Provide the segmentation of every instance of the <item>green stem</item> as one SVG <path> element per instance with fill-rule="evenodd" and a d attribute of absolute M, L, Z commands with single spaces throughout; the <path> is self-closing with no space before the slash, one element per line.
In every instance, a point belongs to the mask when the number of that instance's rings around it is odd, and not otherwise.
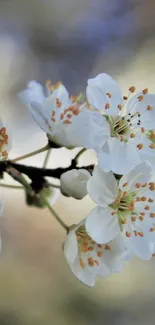
<path fill-rule="evenodd" d="M 56 212 L 51 206 L 49 203 L 47 198 L 42 194 L 41 193 L 41 197 L 46 206 L 56 219 L 63 228 L 68 232 L 69 228 L 65 223 L 59 216 Z"/>
<path fill-rule="evenodd" d="M 33 156 L 43 152 L 49 149 L 49 147 L 50 149 L 49 144 L 48 144 L 42 148 L 35 151 L 29 153 L 25 155 L 18 157 L 15 159 L 11 160 L 11 162 L 17 162 L 17 161 L 25 159 Z"/>
<path fill-rule="evenodd" d="M 78 160 L 78 158 L 87 150 L 84 148 L 82 149 L 81 149 L 75 157 L 75 158 L 73 159 Z"/>
<path fill-rule="evenodd" d="M 19 186 L 6 184 L 0 183 L 0 187 L 8 188 L 13 189 L 24 189 L 24 187 L 23 186 Z"/>
<path fill-rule="evenodd" d="M 45 158 L 43 166 L 43 168 L 46 168 L 47 166 L 48 161 L 52 150 L 51 147 L 47 152 Z"/>

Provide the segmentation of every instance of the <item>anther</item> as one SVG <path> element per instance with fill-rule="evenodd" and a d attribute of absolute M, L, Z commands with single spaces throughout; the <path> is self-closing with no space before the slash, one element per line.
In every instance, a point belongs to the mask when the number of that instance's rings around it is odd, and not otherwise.
<path fill-rule="evenodd" d="M 125 100 L 128 100 L 128 97 L 127 96 L 123 96 L 124 101 Z"/>
<path fill-rule="evenodd" d="M 108 103 L 106 103 L 105 108 L 105 109 L 109 109 L 110 108 L 110 104 Z"/>
<path fill-rule="evenodd" d="M 151 111 L 152 110 L 152 106 L 148 105 L 147 108 L 148 111 Z"/>
<path fill-rule="evenodd" d="M 150 208 L 150 206 L 146 205 L 144 209 L 147 210 L 151 209 Z"/>
<path fill-rule="evenodd" d="M 143 144 L 141 143 L 137 145 L 137 147 L 140 151 L 143 147 Z"/>
<path fill-rule="evenodd" d="M 152 218 L 155 218 L 155 213 L 150 213 L 150 217 Z"/>
<path fill-rule="evenodd" d="M 155 143 L 151 143 L 149 146 L 149 148 L 154 149 L 155 149 Z"/>
<path fill-rule="evenodd" d="M 136 135 L 133 133 L 131 133 L 130 136 L 130 138 L 135 138 Z"/>
<path fill-rule="evenodd" d="M 118 109 L 121 111 L 123 107 L 121 107 L 123 106 L 119 104 L 118 106 L 117 104 Z"/>
<path fill-rule="evenodd" d="M 142 232 L 138 232 L 138 234 L 140 237 L 144 237 L 144 233 Z"/>
<path fill-rule="evenodd" d="M 97 256 L 101 258 L 103 256 L 103 252 L 97 252 Z"/>
<path fill-rule="evenodd" d="M 128 238 L 131 237 L 131 233 L 127 231 L 126 230 L 126 235 Z"/>
<path fill-rule="evenodd" d="M 144 96 L 141 95 L 136 98 L 140 101 L 142 101 L 144 98 Z"/>
<path fill-rule="evenodd" d="M 130 92 L 133 93 L 135 92 L 136 88 L 133 86 L 132 85 L 129 89 Z"/>
<path fill-rule="evenodd" d="M 112 98 L 112 94 L 110 93 L 106 93 L 106 95 L 110 98 Z"/>
<path fill-rule="evenodd" d="M 136 217 L 132 216 L 131 219 L 134 223 L 137 219 Z"/>
<path fill-rule="evenodd" d="M 148 88 L 145 88 L 142 92 L 144 95 L 148 93 Z"/>
<path fill-rule="evenodd" d="M 140 188 L 141 186 L 141 184 L 139 183 L 137 183 L 135 184 L 136 188 Z"/>

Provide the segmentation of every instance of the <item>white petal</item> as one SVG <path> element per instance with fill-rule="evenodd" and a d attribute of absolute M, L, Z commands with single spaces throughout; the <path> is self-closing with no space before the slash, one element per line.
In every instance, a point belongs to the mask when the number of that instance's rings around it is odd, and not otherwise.
<path fill-rule="evenodd" d="M 100 110 L 104 110 L 105 114 L 112 115 L 118 115 L 119 111 L 118 107 L 117 106 L 123 102 L 122 95 L 119 87 L 115 81 L 108 75 L 104 73 L 103 73 L 101 74 L 100 74 L 94 78 L 88 80 L 88 85 L 86 91 L 87 97 L 90 104 L 94 107 Z M 106 111 L 105 106 L 107 103 L 111 106 Z M 110 99 L 108 95 L 106 95 L 110 93 L 111 97 Z"/>
<path fill-rule="evenodd" d="M 110 138 L 107 142 L 102 148 L 102 150 L 98 151 L 99 166 L 105 170 L 107 172 L 111 170 L 112 171 L 117 174 L 125 174 L 130 171 L 133 167 L 140 163 L 141 161 L 138 154 L 132 145 L 119 140 L 118 138 Z"/>
<path fill-rule="evenodd" d="M 117 196 L 118 187 L 117 184 L 116 180 L 112 172 L 106 173 L 97 166 L 94 169 L 93 175 L 89 180 L 87 184 L 88 193 L 90 196 L 92 200 L 93 200 L 99 205 L 103 207 L 107 207 L 110 203 L 114 202 Z"/>
<path fill-rule="evenodd" d="M 77 240 L 75 232 L 75 230 L 70 230 L 68 234 L 65 241 L 63 248 L 64 250 L 64 254 L 68 263 L 71 264 L 74 262 L 77 256 L 78 252 L 78 247 Z"/>
<path fill-rule="evenodd" d="M 37 103 L 38 102 L 33 102 L 29 107 L 31 113 L 34 119 L 44 132 L 48 133 L 52 133 L 51 123 L 51 119 L 49 119 L 48 115 L 47 117 L 45 113 L 43 104 Z"/>
<path fill-rule="evenodd" d="M 140 221 L 137 226 L 135 222 L 132 224 L 130 220 L 128 220 L 126 225 L 124 227 L 124 233 L 127 231 L 128 232 L 130 232 L 131 236 L 132 237 L 128 237 L 124 234 L 124 239 L 126 245 L 129 250 L 135 255 L 140 258 L 145 260 L 149 260 L 152 256 L 154 248 L 154 246 L 148 231 L 145 231 L 144 222 L 143 220 L 140 226 Z M 144 233 L 144 237 L 139 236 L 138 234 L 136 237 L 133 230 L 142 232 Z"/>
<path fill-rule="evenodd" d="M 138 112 L 141 114 L 140 118 L 141 122 L 141 126 L 147 129 L 155 129 L 155 95 L 153 94 L 148 94 L 144 95 L 141 93 L 137 94 L 129 101 L 129 102 L 127 106 L 127 113 L 134 114 L 137 112 Z M 143 96 L 143 100 L 141 101 L 138 100 L 139 95 L 141 95 Z M 149 107 L 150 105 L 152 109 L 151 110 L 147 110 L 148 105 Z"/>
<path fill-rule="evenodd" d="M 92 111 L 87 108 L 88 107 L 83 107 L 80 112 L 77 116 L 73 116 L 71 121 L 72 123 L 68 125 L 66 125 L 68 140 L 69 141 L 75 146 L 80 147 L 84 147 L 88 149 L 97 149 L 101 148 L 110 135 L 110 130 L 109 125 L 104 117 L 98 112 Z"/>
<path fill-rule="evenodd" d="M 96 278 L 95 274 L 91 273 L 85 266 L 84 270 L 80 265 L 78 256 L 72 265 L 71 264 L 71 269 L 74 274 L 80 281 L 88 286 L 93 287 L 95 284 Z"/>
<path fill-rule="evenodd" d="M 104 251 L 103 258 L 104 261 L 109 268 L 111 273 L 118 272 L 120 272 L 124 266 L 125 265 L 125 261 L 129 260 L 131 257 L 131 256 L 125 246 L 122 236 L 118 235 L 112 241 L 108 243 L 108 245 L 110 249 Z"/>
<path fill-rule="evenodd" d="M 18 94 L 19 98 L 21 99 L 23 103 L 30 105 L 34 103 L 40 103 L 40 104 L 44 101 L 45 97 L 43 88 L 40 84 L 35 81 L 32 81 L 28 83 L 28 85 L 27 89 Z"/>
<path fill-rule="evenodd" d="M 119 188 L 123 190 L 123 191 L 127 189 L 128 190 L 135 191 L 137 190 L 136 185 L 138 183 L 142 184 L 147 183 L 152 173 L 152 171 L 151 164 L 148 162 L 144 162 L 142 163 L 141 163 L 129 172 L 128 174 L 123 176 L 120 180 L 119 184 Z M 124 187 L 123 185 L 126 184 L 127 182 L 127 186 Z"/>
<path fill-rule="evenodd" d="M 115 215 L 111 215 L 114 210 L 109 207 L 108 208 L 96 207 L 96 208 L 92 210 L 86 219 L 86 230 L 91 238 L 98 243 L 106 243 L 113 239 L 119 234 L 120 230 L 117 217 Z"/>
<path fill-rule="evenodd" d="M 78 199 L 82 199 L 83 197 L 87 195 L 87 182 L 90 177 L 91 177 L 90 173 L 86 170 L 82 169 L 78 170 L 74 169 L 72 170 L 67 172 L 61 175 L 60 181 L 61 183 L 61 190 L 65 195 L 73 197 Z"/>

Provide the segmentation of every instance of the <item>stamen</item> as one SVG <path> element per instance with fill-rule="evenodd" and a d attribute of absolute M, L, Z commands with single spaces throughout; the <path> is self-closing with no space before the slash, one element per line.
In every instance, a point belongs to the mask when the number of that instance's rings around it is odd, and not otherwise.
<path fill-rule="evenodd" d="M 132 216 L 131 219 L 134 223 L 137 219 L 137 217 Z"/>
<path fill-rule="evenodd" d="M 61 108 L 62 104 L 60 100 L 58 99 L 60 98 L 56 98 L 56 106 L 59 108 Z"/>
<path fill-rule="evenodd" d="M 131 237 L 131 233 L 127 231 L 126 230 L 126 235 L 128 238 Z"/>
<path fill-rule="evenodd" d="M 129 89 L 130 92 L 133 93 L 135 92 L 136 88 L 133 86 L 132 85 Z"/>
<path fill-rule="evenodd" d="M 140 237 L 144 237 L 144 233 L 142 232 L 138 232 L 138 234 Z"/>
<path fill-rule="evenodd" d="M 128 100 L 128 96 L 123 96 L 124 101 L 125 100 Z"/>
<path fill-rule="evenodd" d="M 110 104 L 108 103 L 106 103 L 105 108 L 105 109 L 109 109 L 110 108 Z"/>
<path fill-rule="evenodd" d="M 107 243 L 104 247 L 105 250 L 111 250 L 111 248 Z"/>
<path fill-rule="evenodd" d="M 71 121 L 69 120 L 65 120 L 64 119 L 63 124 L 71 124 Z"/>
<path fill-rule="evenodd" d="M 150 213 L 150 217 L 152 218 L 155 218 L 155 213 Z"/>
<path fill-rule="evenodd" d="M 144 98 L 144 96 L 141 95 L 136 98 L 140 101 L 142 101 Z"/>
<path fill-rule="evenodd" d="M 136 188 L 140 188 L 141 186 L 141 184 L 139 183 L 137 183 L 135 184 Z"/>
<path fill-rule="evenodd" d="M 148 199 L 144 196 L 142 197 L 141 198 L 142 201 L 146 201 Z"/>
<path fill-rule="evenodd" d="M 144 216 L 139 216 L 139 218 L 142 222 L 144 220 Z"/>
<path fill-rule="evenodd" d="M 95 264 L 93 258 L 89 257 L 91 258 L 88 258 L 88 263 L 92 268 Z"/>
<path fill-rule="evenodd" d="M 148 111 L 151 111 L 152 110 L 152 106 L 148 105 L 147 108 Z"/>
<path fill-rule="evenodd" d="M 150 208 L 150 206 L 146 205 L 144 209 L 147 210 L 151 209 Z"/>
<path fill-rule="evenodd" d="M 148 93 L 148 88 L 145 88 L 142 92 L 144 95 Z"/>
<path fill-rule="evenodd" d="M 137 145 L 137 147 L 140 151 L 143 147 L 143 144 L 141 143 Z"/>
<path fill-rule="evenodd" d="M 110 93 L 106 93 L 106 95 L 110 98 L 112 98 L 112 94 Z"/>
<path fill-rule="evenodd" d="M 97 256 L 101 258 L 103 256 L 103 252 L 97 252 Z"/>
<path fill-rule="evenodd" d="M 85 264 L 82 259 L 79 260 L 81 268 L 85 269 L 83 268 L 85 268 Z"/>
<path fill-rule="evenodd" d="M 152 192 L 153 191 L 155 190 L 155 183 L 154 182 L 150 182 L 152 183 L 149 183 L 149 188 Z"/>
<path fill-rule="evenodd" d="M 151 227 L 153 228 L 150 228 L 150 232 L 154 232 L 155 231 L 155 227 Z"/>
<path fill-rule="evenodd" d="M 155 143 L 151 143 L 149 146 L 149 148 L 154 149 L 155 149 Z"/>
<path fill-rule="evenodd" d="M 130 136 L 130 138 L 135 138 L 137 136 L 133 133 L 131 133 Z"/>
<path fill-rule="evenodd" d="M 145 128 L 143 127 L 141 127 L 141 132 L 144 133 L 145 132 Z"/>
<path fill-rule="evenodd" d="M 123 106 L 119 104 L 118 106 L 117 104 L 118 109 L 121 111 L 123 107 Z"/>
<path fill-rule="evenodd" d="M 151 198 L 149 198 L 148 201 L 149 202 L 151 203 L 155 201 Z"/>

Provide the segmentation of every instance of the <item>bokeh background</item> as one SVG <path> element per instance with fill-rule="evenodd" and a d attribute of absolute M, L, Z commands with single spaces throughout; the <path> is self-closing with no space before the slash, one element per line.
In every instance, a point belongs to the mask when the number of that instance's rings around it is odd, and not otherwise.
<path fill-rule="evenodd" d="M 107 72 L 117 79 L 126 95 L 128 86 L 135 85 L 138 90 L 148 87 L 150 91 L 155 92 L 155 0 L 149 0 L 38 0 L 0 0 L 0 112 L 6 119 L 8 124 L 12 131 L 13 148 L 10 154 L 10 159 L 37 149 L 47 143 L 45 135 L 34 122 L 26 107 L 18 101 L 16 94 L 24 88 L 29 80 L 35 79 L 43 83 L 48 78 L 54 82 L 62 80 L 68 88 L 74 94 L 85 90 L 87 78 L 101 72 Z M 126 266 L 123 272 L 106 279 L 99 279 L 94 289 L 89 289 L 75 279 L 68 267 L 63 256 L 62 247 L 65 236 L 64 231 L 46 209 L 42 210 L 26 207 L 24 191 L 0 188 L 0 196 L 5 202 L 4 213 L 0 220 L 0 226 L 3 243 L 3 248 L 0 257 L 0 325 L 49 325 L 54 324 L 63 325 L 67 324 L 94 325 L 126 325 L 130 324 L 141 325 L 154 325 L 155 313 L 155 290 L 154 281 L 155 259 L 147 262 L 136 259 Z M 92 203 L 88 198 L 78 201 L 61 196 L 54 207 L 57 212 L 70 224 L 81 220 L 92 209 Z M 75 153 L 64 149 L 58 151 L 53 150 L 48 166 L 54 167 L 57 165 L 66 166 Z M 45 154 L 27 159 L 24 163 L 42 166 Z M 89 163 L 95 160 L 94 154 L 90 151 L 81 158 L 80 163 Z"/>

